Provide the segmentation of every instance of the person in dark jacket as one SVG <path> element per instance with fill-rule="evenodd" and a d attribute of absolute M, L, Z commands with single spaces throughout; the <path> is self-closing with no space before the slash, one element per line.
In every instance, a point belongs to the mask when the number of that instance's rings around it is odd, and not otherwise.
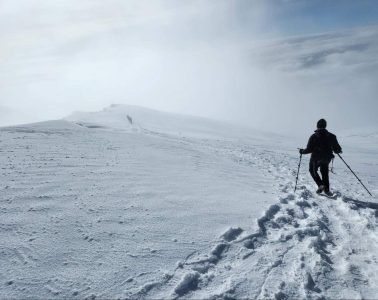
<path fill-rule="evenodd" d="M 342 153 L 342 149 L 339 144 L 335 135 L 327 131 L 326 127 L 327 123 L 325 119 L 320 119 L 317 123 L 317 129 L 313 135 L 309 139 L 306 149 L 299 149 L 300 154 L 307 154 L 311 153 L 311 156 L 309 166 L 309 171 L 312 177 L 318 186 L 318 188 L 316 192 L 320 194 L 324 191 L 328 195 L 333 195 L 330 191 L 329 176 L 329 170 L 328 168 L 329 164 L 334 157 L 333 152 L 337 154 Z M 322 178 L 319 176 L 318 171 L 319 167 Z"/>

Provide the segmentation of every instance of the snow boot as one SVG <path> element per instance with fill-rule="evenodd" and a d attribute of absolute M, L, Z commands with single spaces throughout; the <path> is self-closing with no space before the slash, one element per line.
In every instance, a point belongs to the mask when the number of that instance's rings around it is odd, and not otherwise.
<path fill-rule="evenodd" d="M 332 195 L 333 197 L 333 193 L 328 189 L 325 189 L 324 192 L 326 195 L 331 197 Z"/>
<path fill-rule="evenodd" d="M 324 189 L 324 185 L 319 185 L 318 189 L 316 191 L 317 195 L 318 194 L 322 193 Z"/>

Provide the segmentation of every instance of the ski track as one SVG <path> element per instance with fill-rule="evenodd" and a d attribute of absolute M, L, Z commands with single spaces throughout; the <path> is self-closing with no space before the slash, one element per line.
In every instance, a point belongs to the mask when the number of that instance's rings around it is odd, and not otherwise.
<path fill-rule="evenodd" d="M 225 147 L 217 147 L 216 154 L 227 155 L 238 163 L 256 165 L 275 181 L 278 193 L 277 203 L 270 206 L 252 228 L 243 229 L 235 225 L 209 245 L 209 251 L 205 253 L 196 252 L 183 261 L 179 262 L 172 273 L 166 272 L 156 281 L 143 284 L 137 291 L 130 291 L 127 295 L 132 298 L 163 298 L 176 299 L 180 298 L 199 299 L 238 299 L 242 298 L 255 299 L 363 299 L 376 297 L 377 291 L 368 283 L 378 281 L 378 258 L 378 239 L 376 233 L 378 205 L 344 196 L 337 190 L 332 198 L 314 193 L 314 186 L 309 180 L 300 180 L 296 195 L 292 192 L 294 188 L 295 160 L 277 152 L 261 150 L 253 147 L 234 149 Z M 359 245 L 361 235 L 367 236 L 367 244 Z"/>

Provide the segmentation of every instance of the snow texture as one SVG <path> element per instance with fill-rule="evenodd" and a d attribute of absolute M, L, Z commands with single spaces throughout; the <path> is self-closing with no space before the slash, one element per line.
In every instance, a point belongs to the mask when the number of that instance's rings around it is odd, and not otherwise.
<path fill-rule="evenodd" d="M 0 299 L 92 299 L 119 298 L 148 299 L 330 299 L 373 299 L 378 293 L 378 240 L 377 229 L 378 201 L 368 195 L 340 161 L 335 162 L 336 174 L 331 174 L 332 197 L 316 194 L 314 184 L 308 174 L 306 156 L 301 168 L 297 193 L 293 194 L 298 157 L 295 144 L 286 137 L 260 133 L 205 119 L 168 114 L 134 107 L 114 105 L 97 113 L 76 113 L 66 119 L 0 129 L 0 192 Z M 376 196 L 378 191 L 376 142 L 372 141 L 373 133 L 340 136 L 345 157 Z"/>

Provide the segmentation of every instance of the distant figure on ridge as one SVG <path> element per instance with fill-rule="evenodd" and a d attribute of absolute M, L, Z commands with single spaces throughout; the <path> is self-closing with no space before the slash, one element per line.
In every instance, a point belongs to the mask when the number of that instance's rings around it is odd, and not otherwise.
<path fill-rule="evenodd" d="M 320 119 L 317 123 L 317 129 L 314 134 L 310 136 L 306 149 L 299 149 L 299 154 L 307 154 L 311 153 L 311 157 L 309 165 L 309 171 L 314 180 L 318 186 L 317 193 L 319 194 L 324 191 L 326 195 L 331 196 L 329 180 L 329 170 L 328 168 L 329 164 L 334 157 L 333 152 L 337 154 L 342 153 L 342 149 L 337 140 L 335 135 L 327 131 L 326 127 L 327 123 L 325 119 Z M 319 177 L 318 170 L 320 168 L 322 178 Z"/>

